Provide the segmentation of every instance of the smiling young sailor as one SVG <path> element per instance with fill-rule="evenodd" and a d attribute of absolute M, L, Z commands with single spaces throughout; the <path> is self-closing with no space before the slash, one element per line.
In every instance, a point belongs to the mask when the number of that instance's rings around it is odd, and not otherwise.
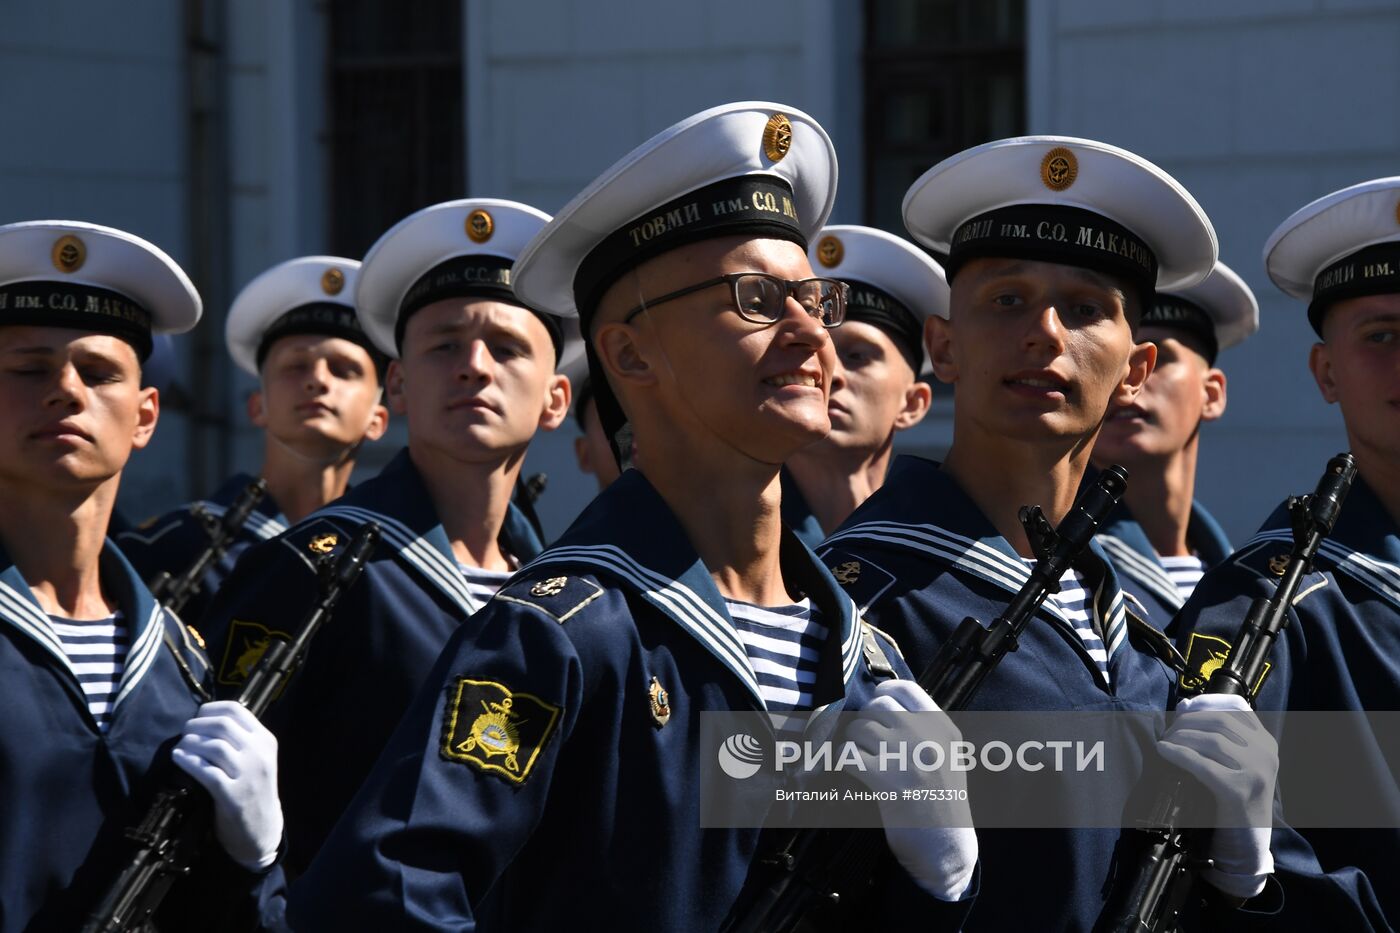
<path fill-rule="evenodd" d="M 918 241 L 949 256 L 950 316 L 928 318 L 925 334 L 934 373 L 955 386 L 953 442 L 944 463 L 900 456 L 885 484 L 829 540 L 821 556 L 842 575 L 865 616 L 894 636 L 915 670 L 922 670 L 966 615 L 990 624 L 1026 579 L 1032 553 L 1017 514 L 1022 505 L 1039 504 L 1052 524 L 1058 524 L 1077 495 L 1095 437 L 1112 402 L 1131 403 L 1151 371 L 1156 349 L 1132 334 L 1155 289 L 1183 288 L 1203 279 L 1216 261 L 1215 233 L 1202 210 L 1178 182 L 1140 157 L 1098 142 L 1064 137 L 1024 137 L 988 143 L 951 157 L 918 178 L 904 199 L 904 222 Z M 1116 575 L 1100 549 L 1093 546 L 986 681 L 973 709 L 1163 710 L 1167 707 L 1178 661 L 1163 635 L 1126 611 Z M 967 929 L 1087 930 L 1098 914 L 1117 835 L 1116 830 L 982 831 L 982 890 Z M 1268 849 L 1236 833 L 1237 851 L 1215 848 L 1220 868 L 1211 879 L 1241 896 L 1266 883 Z M 1201 777 L 1218 796 L 1238 793 L 1199 738 L 1222 723 L 1172 733 L 1159 747 Z M 1250 737 L 1267 746 L 1268 734 L 1254 727 Z"/>
<path fill-rule="evenodd" d="M 258 542 L 268 540 L 345 492 L 362 442 L 383 436 L 389 414 L 380 401 L 385 359 L 358 324 L 353 299 L 360 263 L 339 257 L 311 256 L 290 260 L 263 272 L 242 289 L 230 307 L 225 329 L 228 351 L 239 368 L 260 380 L 260 388 L 248 398 L 249 419 L 264 432 L 264 455 L 258 475 L 267 482 L 267 491 L 221 560 L 209 567 L 181 615 L 197 624 L 245 550 Z M 208 534 L 191 510 L 198 505 L 217 519 L 242 495 L 255 478 L 239 472 L 206 499 L 185 505 L 118 536 L 117 543 L 146 581 L 163 571 L 178 577 L 208 544 Z"/>
<path fill-rule="evenodd" d="M 1136 339 L 1151 342 L 1158 348 L 1155 366 L 1141 392 L 1131 403 L 1113 406 L 1094 446 L 1093 463 L 1100 468 L 1117 463 L 1127 468 L 1131 479 L 1122 502 L 1096 536 L 1115 566 L 1125 591 L 1138 600 L 1152 623 L 1165 630 L 1206 569 L 1223 561 L 1233 550 L 1216 521 L 1194 496 L 1201 423 L 1220 419 L 1226 407 L 1226 376 L 1214 363 L 1219 352 L 1242 341 L 1258 329 L 1258 304 L 1247 284 L 1221 262 L 1199 285 L 1159 294 L 1142 316 Z"/>
<path fill-rule="evenodd" d="M 1400 176 L 1367 181 L 1327 195 L 1299 209 L 1274 231 L 1263 250 L 1269 278 L 1289 296 L 1308 302 L 1308 318 L 1320 339 L 1312 348 L 1308 364 L 1324 400 L 1339 406 L 1358 474 L 1338 520 L 1293 602 L 1290 620 L 1274 649 L 1257 698 L 1260 710 L 1400 710 Z M 1393 881 L 1400 854 L 1400 832 L 1393 828 L 1276 830 L 1272 844 L 1278 864 L 1299 874 L 1285 881 L 1286 898 L 1277 928 L 1387 929 L 1400 922 L 1400 894 Z M 1227 653 L 1253 598 L 1270 595 L 1283 572 L 1293 537 L 1287 510 L 1281 505 L 1233 557 L 1207 573 L 1179 615 L 1180 645 L 1190 664 L 1181 686 L 1189 691 L 1199 685 L 1201 666 Z M 1377 733 L 1359 759 L 1335 764 L 1351 773 L 1350 779 L 1391 801 L 1392 816 L 1400 798 L 1393 740 Z M 1307 895 L 1325 895 L 1319 903 L 1290 888 L 1289 881 L 1307 885 Z"/>
<path fill-rule="evenodd" d="M 831 225 L 822 230 L 808 252 L 813 267 L 850 285 L 846 322 L 831 334 L 838 358 L 831 380 L 829 407 L 832 429 L 826 438 L 801 450 L 788 459 L 783 475 L 783 519 L 806 544 L 816 546 L 884 482 L 896 433 L 920 423 L 930 407 L 932 391 L 919 377 L 929 371 L 922 340 L 923 322 L 929 315 L 947 316 L 948 289 L 942 268 L 922 250 L 900 238 L 880 230 L 861 226 Z"/>
<path fill-rule="evenodd" d="M 207 929 L 246 913 L 269 877 L 282 835 L 276 784 L 276 741 L 241 705 L 208 700 L 209 666 L 192 633 L 157 605 L 139 576 L 105 535 L 125 463 L 133 450 L 146 446 L 155 430 L 159 407 L 157 389 L 142 387 L 141 366 L 151 350 L 153 332 L 186 332 L 200 319 L 200 299 L 182 269 L 152 244 L 120 230 L 72 221 L 38 221 L 0 226 L 0 502 L 0 703 L 6 720 L 0 731 L 0 931 L 74 930 L 93 908 L 131 849 L 123 831 L 138 821 L 172 758 L 213 796 L 218 844 L 209 846 L 191 878 L 181 881 L 155 919 L 163 929 Z"/>
<path fill-rule="evenodd" d="M 468 199 L 433 205 L 402 220 L 373 246 L 360 269 L 355 302 L 362 328 L 391 360 L 386 381 L 389 402 L 408 424 L 408 445 L 380 473 L 278 537 L 247 552 L 208 614 L 209 637 L 217 656 L 219 684 L 236 688 L 270 637 L 294 631 L 317 595 L 312 559 L 342 549 L 365 522 L 379 522 L 384 537 L 354 587 L 341 602 L 296 680 L 267 719 L 283 743 L 283 794 L 287 816 L 290 870 L 307 865 L 356 790 L 450 635 L 481 607 L 517 566 L 537 554 L 541 544 L 511 498 L 529 443 L 538 430 L 553 430 L 567 417 L 570 383 L 555 371 L 582 348 L 566 338 L 565 321 L 522 303 L 511 288 L 510 267 L 520 250 L 549 218 L 527 205 L 496 199 Z"/>
<path fill-rule="evenodd" d="M 614 439 L 627 422 L 641 460 L 601 493 L 563 537 L 521 572 L 449 645 L 362 793 L 294 894 L 289 916 L 296 931 L 365 926 L 400 929 L 562 929 L 603 917 L 611 930 L 714 931 L 732 907 L 755 855 L 759 830 L 700 827 L 702 762 L 715 754 L 698 743 L 701 712 L 709 710 L 835 710 L 919 705 L 907 680 L 881 685 L 871 663 L 908 673 L 893 648 L 859 625 L 849 598 L 780 521 L 779 466 L 793 451 L 825 435 L 832 350 L 826 329 L 842 320 L 845 291 L 837 281 L 813 277 L 804 249 L 832 207 L 837 167 L 829 138 L 810 117 L 781 105 L 745 102 L 717 107 L 680 122 L 624 157 L 571 202 L 525 250 L 515 268 L 517 292 L 530 303 L 580 314 L 603 422 Z M 904 928 L 956 927 L 968 904 L 976 853 L 972 829 L 888 833 L 903 870 L 892 868 L 877 912 L 894 912 Z M 505 743 L 476 741 L 492 710 L 504 717 Z"/>

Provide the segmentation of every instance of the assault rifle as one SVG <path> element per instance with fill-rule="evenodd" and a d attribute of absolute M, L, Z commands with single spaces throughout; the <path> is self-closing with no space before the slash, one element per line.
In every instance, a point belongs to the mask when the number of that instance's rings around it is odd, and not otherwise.
<path fill-rule="evenodd" d="M 1165 933 L 1177 929 L 1181 911 L 1192 891 L 1199 871 L 1210 866 L 1210 861 L 1198 850 L 1207 832 L 1181 828 L 1188 777 L 1175 769 L 1155 795 L 1147 818 L 1140 827 L 1124 831 L 1115 851 L 1114 872 L 1105 888 L 1105 903 L 1094 927 L 1095 933 Z M 1212 674 L 1202 692 L 1238 695 L 1253 705 L 1257 687 L 1272 648 L 1288 622 L 1288 610 L 1323 541 L 1331 532 L 1357 472 L 1353 456 L 1343 453 L 1331 459 L 1313 494 L 1288 499 L 1287 505 L 1295 537 L 1290 558 L 1273 596 L 1255 598 L 1236 636 L 1226 661 Z"/>
<path fill-rule="evenodd" d="M 986 627 L 973 617 L 965 618 L 917 680 L 943 711 L 967 709 L 987 676 L 1008 652 L 1017 648 L 1020 637 L 1046 599 L 1061 589 L 1061 578 L 1088 546 L 1095 532 L 1118 503 L 1126 489 L 1127 471 L 1116 464 L 1104 470 L 1093 485 L 1085 489 L 1057 528 L 1051 526 L 1039 506 L 1022 507 L 1018 515 L 1038 561 L 1004 613 Z M 760 857 L 723 929 L 728 933 L 777 933 L 822 928 L 837 905 L 865 891 L 872 882 L 884 849 L 883 835 L 873 830 L 853 831 L 808 829 L 791 831 L 769 854 Z"/>
<path fill-rule="evenodd" d="M 150 589 L 155 599 L 167 610 L 178 617 L 188 602 L 202 587 L 203 576 L 208 569 L 224 556 L 266 492 L 267 484 L 262 478 L 250 483 L 220 518 L 210 513 L 202 503 L 192 506 L 191 513 L 204 530 L 208 539 L 206 546 L 184 572 L 177 577 L 164 570 L 150 581 Z"/>
<path fill-rule="evenodd" d="M 143 929 L 176 880 L 188 874 L 206 842 L 213 819 L 212 800 L 187 774 L 170 764 L 166 775 L 144 817 L 124 834 L 133 844 L 131 855 L 82 928 L 83 933 L 130 933 Z M 381 533 L 378 523 L 365 524 L 339 557 L 324 556 L 319 564 L 320 594 L 291 642 L 273 637 L 235 699 L 260 719 L 303 662 L 312 639 L 359 576 Z"/>

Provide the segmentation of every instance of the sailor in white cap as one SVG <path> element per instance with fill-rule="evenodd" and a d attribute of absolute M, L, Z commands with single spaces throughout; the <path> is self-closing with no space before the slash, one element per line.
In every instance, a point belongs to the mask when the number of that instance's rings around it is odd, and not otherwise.
<path fill-rule="evenodd" d="M 248 397 L 248 419 L 263 431 L 263 460 L 256 476 L 236 473 L 207 498 L 181 506 L 118 536 L 117 543 L 148 582 L 164 571 L 178 578 L 210 543 L 201 513 L 219 520 L 259 478 L 267 488 L 221 558 L 208 567 L 180 615 L 196 624 L 247 547 L 286 531 L 289 522 L 295 522 L 345 493 L 362 443 L 379 439 L 387 429 L 388 411 L 381 403 L 385 358 L 358 325 L 353 298 L 360 263 L 338 257 L 310 256 L 289 260 L 261 273 L 242 289 L 230 307 L 225 329 L 227 348 L 240 369 L 259 380 L 259 388 Z"/>
<path fill-rule="evenodd" d="M 135 570 L 105 536 L 124 466 L 133 450 L 145 447 L 157 426 L 158 390 L 142 386 L 141 369 L 155 334 L 187 331 L 200 319 L 200 299 L 183 271 L 156 246 L 118 229 L 70 221 L 37 221 L 0 226 L 0 606 L 0 699 L 7 721 L 0 733 L 0 793 L 9 814 L 0 824 L 0 930 L 77 929 L 131 851 L 123 832 L 141 818 L 153 783 L 168 769 L 169 744 L 179 736 L 172 758 L 213 796 L 217 839 L 183 889 L 198 886 L 204 900 L 171 898 L 156 921 L 168 929 L 196 929 L 240 915 L 238 903 L 266 883 L 282 837 L 274 738 L 242 706 L 209 699 L 209 666 L 196 636 L 157 604 Z"/>
<path fill-rule="evenodd" d="M 557 372 L 582 351 L 564 320 L 523 302 L 511 288 L 510 266 L 522 248 L 550 219 L 540 211 L 518 202 L 480 198 L 439 203 L 409 216 L 385 233 L 368 253 L 359 272 L 355 302 L 360 324 L 380 351 L 392 358 L 386 379 L 388 401 L 407 422 L 408 444 L 380 473 L 271 541 L 248 550 L 210 611 L 208 629 L 221 683 L 236 687 L 270 634 L 292 632 L 316 594 L 314 574 L 304 555 L 345 546 L 365 522 L 379 522 L 384 536 L 361 576 L 327 624 L 334 637 L 319 641 L 298 678 L 267 720 L 282 741 L 283 793 L 288 825 L 288 865 L 297 872 L 308 864 L 351 799 L 445 643 L 541 545 L 511 497 L 530 441 L 538 430 L 553 430 L 567 418 L 570 382 Z"/>
<path fill-rule="evenodd" d="M 573 414 L 580 433 L 574 440 L 574 451 L 580 472 L 593 475 L 599 490 L 604 489 L 619 477 L 620 472 L 609 441 L 603 429 L 589 379 L 585 377 L 578 387 L 573 404 Z M 635 457 L 635 453 L 628 451 L 630 457 Z"/>
<path fill-rule="evenodd" d="M 842 323 L 846 290 L 840 282 L 812 274 L 805 247 L 827 217 L 835 193 L 836 165 L 830 140 L 811 117 L 780 104 L 745 102 L 713 108 L 673 126 L 625 156 L 562 210 L 523 252 L 515 267 L 516 292 L 528 303 L 581 315 L 603 422 L 615 443 L 625 424 L 635 438 L 639 461 L 597 496 L 562 539 L 531 563 L 453 640 L 360 797 L 294 893 L 288 916 L 296 930 L 341 929 L 350 924 L 403 928 L 560 929 L 603 917 L 613 929 L 716 930 L 734 906 L 760 843 L 757 828 L 704 828 L 700 816 L 704 772 L 716 753 L 697 741 L 704 711 L 904 708 L 923 693 L 907 680 L 878 681 L 896 671 L 910 676 L 893 647 L 862 626 L 830 574 L 779 520 L 779 467 L 795 450 L 824 436 L 833 352 L 827 329 Z M 976 853 L 972 829 L 886 831 L 901 864 L 881 872 L 881 898 L 866 917 L 892 913 L 901 928 L 956 928 L 968 906 Z M 500 755 L 488 727 L 510 736 Z"/>
<path fill-rule="evenodd" d="M 1205 278 L 1217 260 L 1214 230 L 1196 201 L 1163 170 L 1129 152 L 1092 140 L 1047 136 L 1000 140 L 964 151 L 932 167 L 910 187 L 904 201 L 905 224 L 918 241 L 945 254 L 951 312 L 925 321 L 926 343 L 936 377 L 954 386 L 953 442 L 943 464 L 901 455 L 883 486 L 829 538 L 822 557 L 850 580 L 847 588 L 869 621 L 894 635 L 915 670 L 923 669 L 967 616 L 991 623 L 1027 578 L 1034 556 L 1017 512 L 1038 503 L 1052 526 L 1059 524 L 1077 496 L 1095 438 L 1110 406 L 1136 399 L 1154 364 L 1155 348 L 1134 334 L 1157 289 L 1185 288 Z M 1117 576 L 1101 549 L 1091 546 L 974 698 L 972 709 L 1103 709 L 1153 711 L 1167 708 L 1178 660 L 1164 634 L 1126 613 Z M 1098 915 L 1118 833 L 1107 828 L 1040 832 L 982 832 L 983 888 L 967 929 L 1089 929 Z M 1256 786 L 1226 779 L 1216 746 L 1200 737 L 1227 727 L 1216 721 L 1198 731 L 1170 733 L 1162 753 L 1202 778 L 1218 799 L 1231 799 Z M 1268 853 L 1247 830 L 1218 838 L 1213 879 L 1241 897 L 1266 884 Z M 1272 741 L 1254 719 L 1248 737 L 1266 771 Z M 1271 796 L 1258 789 L 1257 812 L 1267 815 Z"/>
<path fill-rule="evenodd" d="M 923 347 L 923 323 L 929 315 L 947 316 L 948 289 L 942 268 L 926 252 L 903 239 L 875 228 L 836 224 L 823 229 L 808 250 L 812 267 L 849 285 L 846 321 L 831 333 L 837 356 L 828 405 L 832 428 L 826 439 L 801 449 L 788 460 L 783 472 L 783 518 L 808 546 L 816 546 L 883 484 L 891 457 L 894 435 L 919 423 L 929 410 L 933 390 L 919 377 L 931 371 Z"/>
<path fill-rule="evenodd" d="M 1320 339 L 1312 348 L 1308 365 L 1325 401 L 1338 405 L 1358 474 L 1337 520 L 1292 602 L 1292 618 L 1273 650 L 1256 699 L 1259 710 L 1355 710 L 1363 737 L 1373 728 L 1359 712 L 1400 709 L 1400 473 L 1400 177 L 1385 177 L 1350 186 L 1305 205 L 1282 223 L 1267 240 L 1263 256 L 1269 276 L 1287 295 L 1308 303 L 1307 316 Z M 1287 869 L 1284 906 L 1276 921 L 1287 928 L 1389 929 L 1400 923 L 1400 890 L 1391 882 L 1400 852 L 1400 830 L 1394 829 L 1400 791 L 1395 775 L 1400 772 L 1390 737 L 1376 732 L 1364 754 L 1329 766 L 1345 772 L 1370 812 L 1378 812 L 1375 829 L 1277 828 L 1272 843 L 1280 869 Z M 1271 595 L 1288 562 L 1293 536 L 1287 505 L 1281 505 L 1231 559 L 1207 573 L 1178 617 L 1179 640 L 1190 666 L 1181 686 L 1187 689 L 1202 681 L 1205 665 L 1227 652 L 1254 597 Z M 1314 755 L 1311 749 L 1297 748 L 1293 754 Z"/>
<path fill-rule="evenodd" d="M 1113 405 L 1094 446 L 1093 461 L 1098 468 L 1117 463 L 1127 468 L 1131 480 L 1122 503 L 1100 529 L 1096 539 L 1114 563 L 1124 590 L 1140 602 L 1152 623 L 1164 629 L 1188 597 L 1206 569 L 1223 561 L 1233 550 L 1218 523 L 1194 496 L 1201 424 L 1219 419 L 1226 408 L 1226 375 L 1215 363 L 1219 351 L 1239 343 L 1258 329 L 1258 304 L 1247 284 L 1223 263 L 1218 263 L 1210 276 L 1197 286 L 1158 294 L 1143 316 L 1136 337 L 1157 347 L 1156 364 L 1143 389 L 1131 403 Z"/>

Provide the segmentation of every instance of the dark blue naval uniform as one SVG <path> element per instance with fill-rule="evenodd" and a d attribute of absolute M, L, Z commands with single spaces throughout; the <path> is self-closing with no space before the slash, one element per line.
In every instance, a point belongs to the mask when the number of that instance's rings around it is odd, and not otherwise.
<path fill-rule="evenodd" d="M 133 569 L 109 540 L 101 559 L 102 584 L 120 606 L 129 636 L 125 665 L 106 734 L 99 730 L 73 668 L 49 620 L 11 559 L 0 548 L 0 705 L 4 718 L 0 731 L 0 933 L 28 930 L 76 930 L 115 876 L 130 848 L 122 832 L 140 818 L 159 777 L 169 765 L 169 750 L 202 701 L 198 691 L 208 686 L 209 662 L 183 625 L 159 608 Z M 192 877 L 178 884 L 159 913 L 163 929 L 222 929 L 216 918 L 252 920 L 259 896 L 272 877 L 242 871 L 211 841 Z"/>
<path fill-rule="evenodd" d="M 1256 700 L 1258 710 L 1400 710 L 1400 530 L 1366 483 L 1357 478 L 1331 536 L 1323 542 L 1312 572 L 1302 580 L 1282 637 L 1276 642 Z M 1388 929 L 1377 908 L 1376 895 L 1391 925 L 1400 920 L 1400 892 L 1395 883 L 1400 866 L 1400 829 L 1361 830 L 1276 828 L 1272 848 L 1286 897 L 1277 928 Z M 1234 556 L 1206 574 L 1178 618 L 1179 644 L 1189 663 L 1182 685 L 1192 690 L 1227 653 L 1254 597 L 1271 596 L 1284 570 L 1293 540 L 1287 509 L 1281 506 Z M 1362 781 L 1389 796 L 1391 813 L 1397 812 L 1396 762 L 1393 739 L 1376 735 L 1364 755 L 1343 765 L 1353 780 Z M 1279 742 L 1286 758 L 1288 737 L 1286 728 Z M 1282 788 L 1287 819 L 1287 787 Z"/>
<path fill-rule="evenodd" d="M 665 502 L 638 471 L 630 470 L 596 498 L 559 542 L 513 578 L 476 618 L 456 633 L 360 795 L 307 874 L 294 886 L 288 917 L 297 932 L 351 928 L 409 930 L 716 930 L 736 899 L 758 844 L 760 830 L 701 828 L 702 762 L 716 753 L 699 742 L 702 710 L 765 710 L 757 679 L 718 591 Z M 788 535 L 782 553 L 785 581 L 802 586 L 829 628 L 817 693 L 829 713 L 863 706 L 878 683 L 865 653 L 874 649 L 851 604 L 808 550 Z M 972 897 L 950 905 L 923 894 L 901 870 L 890 868 L 879 906 L 905 920 L 887 929 L 956 928 Z M 909 676 L 891 645 L 888 663 Z"/>
<path fill-rule="evenodd" d="M 1144 609 L 1147 620 L 1165 632 L 1184 602 L 1156 552 L 1126 503 L 1120 503 L 1094 537 L 1116 570 L 1121 588 Z M 1199 502 L 1193 501 L 1187 532 L 1187 541 L 1208 569 L 1224 561 L 1232 551 L 1229 541 L 1216 521 Z"/>
<path fill-rule="evenodd" d="M 780 472 L 781 492 L 781 516 L 784 525 L 790 529 L 799 540 L 810 548 L 816 548 L 826 536 L 825 533 L 801 491 L 795 478 L 785 466 Z"/>
<path fill-rule="evenodd" d="M 985 624 L 1000 615 L 1030 573 L 1022 560 L 951 477 L 933 461 L 903 455 L 895 460 L 885 485 L 852 514 L 818 551 L 870 622 L 893 635 L 914 671 L 922 672 L 964 617 L 973 616 Z M 1083 639 L 1057 610 L 1047 604 L 1027 628 L 1017 651 L 1007 654 L 985 682 L 970 708 L 984 710 L 1156 711 L 1167 707 L 1175 675 L 1166 638 L 1126 612 L 1114 573 L 1101 551 L 1091 545 L 1091 555 L 1080 570 L 1088 576 L 1097 628 L 1113 648 L 1108 663 L 1112 686 L 1105 685 Z M 967 922 L 967 930 L 1088 930 L 1097 917 L 1118 831 L 1110 829 L 979 831 L 981 890 Z"/>
<path fill-rule="evenodd" d="M 115 541 L 144 580 L 149 582 L 162 571 L 178 576 L 186 571 L 209 542 L 207 534 L 191 510 L 199 505 L 216 518 L 220 518 L 256 478 L 245 474 L 235 474 L 207 499 L 185 505 L 117 535 Z M 200 590 L 190 598 L 180 616 L 194 625 L 199 623 L 222 584 L 232 573 L 237 561 L 249 547 L 277 536 L 286 530 L 289 524 L 269 495 L 264 495 L 223 557 L 204 573 Z"/>
<path fill-rule="evenodd" d="M 375 477 L 308 517 L 281 536 L 248 550 L 210 609 L 205 623 L 221 689 L 231 692 L 241 684 L 272 634 L 286 637 L 297 630 L 318 596 L 315 562 L 323 553 L 334 558 L 366 521 L 379 522 L 383 537 L 356 584 L 343 598 L 312 647 L 302 670 L 265 719 L 278 738 L 281 791 L 289 840 L 287 863 L 293 876 L 309 862 L 359 786 L 450 636 L 481 606 L 469 591 L 424 483 L 405 448 Z M 537 554 L 541 546 L 523 515 L 512 507 L 499 540 L 506 552 L 523 561 Z"/>

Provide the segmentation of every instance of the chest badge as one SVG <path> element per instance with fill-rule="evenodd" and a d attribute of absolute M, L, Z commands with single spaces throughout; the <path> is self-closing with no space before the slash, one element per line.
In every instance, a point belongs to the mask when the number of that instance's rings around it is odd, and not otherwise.
<path fill-rule="evenodd" d="M 648 691 L 651 716 L 658 727 L 664 727 L 668 723 L 671 716 L 671 708 L 668 694 L 657 678 L 653 676 Z"/>

